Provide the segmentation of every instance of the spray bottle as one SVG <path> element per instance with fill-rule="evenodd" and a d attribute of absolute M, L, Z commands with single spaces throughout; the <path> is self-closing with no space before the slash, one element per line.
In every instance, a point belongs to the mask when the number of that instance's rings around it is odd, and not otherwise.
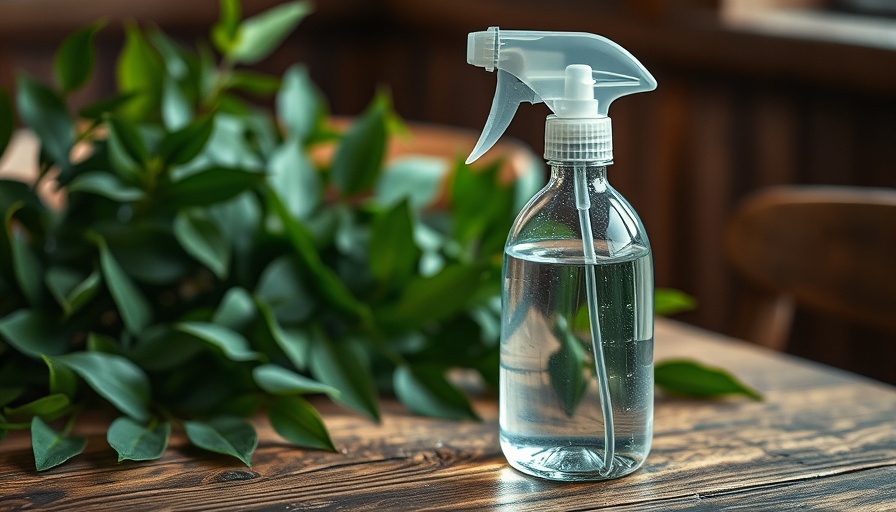
<path fill-rule="evenodd" d="M 520 471 L 548 479 L 568 481 L 601 480 L 625 476 L 642 465 L 651 447 L 653 414 L 653 271 L 651 251 L 642 223 L 632 207 L 607 181 L 607 166 L 613 163 L 611 124 L 607 114 L 610 103 L 620 96 L 655 89 L 656 81 L 630 53 L 605 37 L 584 33 L 505 31 L 494 28 L 469 34 L 467 62 L 497 73 L 497 88 L 487 123 L 467 163 L 476 160 L 502 136 L 521 102 L 544 103 L 554 112 L 546 119 L 544 156 L 551 166 L 551 181 L 527 203 L 513 224 L 504 250 L 500 382 L 500 444 L 509 463 Z"/>

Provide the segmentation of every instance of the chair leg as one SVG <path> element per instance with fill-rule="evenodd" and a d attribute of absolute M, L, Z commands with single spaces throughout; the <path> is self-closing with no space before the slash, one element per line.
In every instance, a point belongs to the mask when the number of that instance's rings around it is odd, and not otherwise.
<path fill-rule="evenodd" d="M 756 291 L 747 294 L 740 309 L 736 331 L 737 336 L 777 351 L 786 351 L 795 309 L 794 301 L 790 297 L 782 295 L 774 295 Z"/>

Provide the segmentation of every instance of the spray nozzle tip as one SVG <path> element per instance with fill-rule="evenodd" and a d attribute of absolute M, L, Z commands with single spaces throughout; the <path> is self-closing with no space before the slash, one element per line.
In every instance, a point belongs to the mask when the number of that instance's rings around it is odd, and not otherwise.
<path fill-rule="evenodd" d="M 488 71 L 493 71 L 497 68 L 498 62 L 499 39 L 498 35 L 499 31 L 498 27 L 491 27 L 485 31 L 473 32 L 468 34 L 467 55 L 467 63 L 484 68 Z"/>

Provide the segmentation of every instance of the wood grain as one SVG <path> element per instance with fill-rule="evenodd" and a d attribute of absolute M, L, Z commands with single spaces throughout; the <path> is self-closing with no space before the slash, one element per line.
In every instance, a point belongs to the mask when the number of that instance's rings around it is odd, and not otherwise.
<path fill-rule="evenodd" d="M 763 402 L 734 399 L 703 401 L 657 397 L 654 447 L 646 465 L 632 476 L 605 483 L 566 484 L 536 480 L 508 468 L 498 447 L 496 402 L 485 396 L 476 403 L 483 423 L 441 421 L 410 416 L 392 400 L 383 401 L 383 424 L 374 424 L 325 401 L 318 402 L 340 453 L 297 450 L 280 441 L 263 420 L 257 422 L 261 442 L 250 469 L 227 457 L 209 455 L 189 447 L 182 436 L 176 435 L 163 459 L 150 463 L 116 463 L 114 452 L 104 443 L 105 422 L 100 418 L 76 428 L 89 438 L 87 452 L 64 465 L 39 474 L 35 473 L 27 435 L 12 435 L 0 445 L 0 509 L 5 510 L 384 510 L 650 510 L 715 509 L 737 505 L 749 510 L 892 510 L 896 505 L 896 391 L 892 387 L 667 321 L 657 323 L 657 358 L 690 357 L 731 370 L 766 395 Z"/>

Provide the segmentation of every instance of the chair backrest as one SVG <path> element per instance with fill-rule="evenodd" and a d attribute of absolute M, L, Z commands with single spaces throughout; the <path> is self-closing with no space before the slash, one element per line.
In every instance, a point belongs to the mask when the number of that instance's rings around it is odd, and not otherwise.
<path fill-rule="evenodd" d="M 896 333 L 896 190 L 824 186 L 788 186 L 765 189 L 745 199 L 727 226 L 726 251 L 729 262 L 755 289 L 743 306 L 738 335 L 769 347 L 781 350 L 786 347 L 794 307 L 798 306 Z"/>

